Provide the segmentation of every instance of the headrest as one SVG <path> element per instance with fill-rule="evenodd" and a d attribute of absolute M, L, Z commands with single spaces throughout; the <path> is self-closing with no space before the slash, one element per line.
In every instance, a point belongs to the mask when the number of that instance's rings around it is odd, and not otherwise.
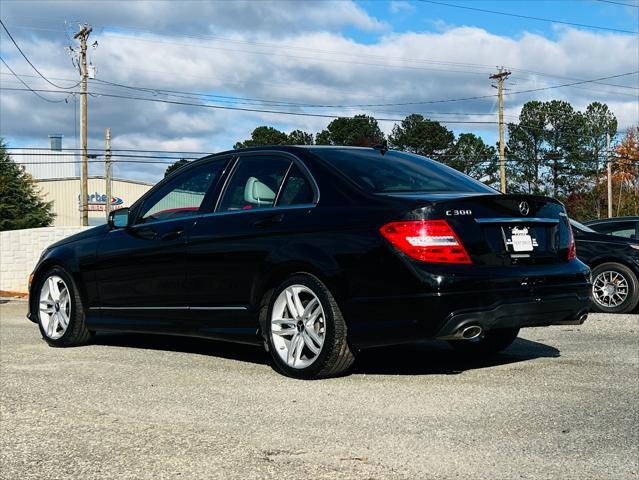
<path fill-rule="evenodd" d="M 256 205 L 267 204 L 272 204 L 276 195 L 267 185 L 261 182 L 256 177 L 250 177 L 247 181 L 244 192 L 244 199 L 247 203 Z"/>

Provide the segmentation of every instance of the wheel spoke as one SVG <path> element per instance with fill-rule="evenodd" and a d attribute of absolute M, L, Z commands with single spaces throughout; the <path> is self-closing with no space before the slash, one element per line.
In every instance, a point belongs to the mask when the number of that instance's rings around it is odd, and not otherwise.
<path fill-rule="evenodd" d="M 58 315 L 59 314 L 55 313 L 50 316 L 48 325 L 47 334 L 49 337 L 53 337 L 57 329 L 57 325 L 58 323 L 57 319 Z"/>
<path fill-rule="evenodd" d="M 280 325 L 278 326 L 282 327 L 284 326 L 293 328 L 296 326 L 296 322 L 294 319 L 286 318 L 281 318 L 279 319 L 274 319 L 270 322 L 275 325 Z"/>
<path fill-rule="evenodd" d="M 305 332 L 309 337 L 316 345 L 320 347 L 324 344 L 322 340 L 317 333 L 313 328 L 307 328 Z"/>
<path fill-rule="evenodd" d="M 293 288 L 292 287 L 293 298 L 298 317 L 302 317 L 304 312 L 304 307 L 301 301 L 299 294 L 300 293 L 299 289 Z"/>
<path fill-rule="evenodd" d="M 294 297 L 294 292 L 290 289 L 285 290 L 286 300 L 287 307 L 292 318 L 297 318 L 301 312 L 298 312 L 296 303 Z"/>
<path fill-rule="evenodd" d="M 317 346 L 315 344 L 308 332 L 304 332 L 302 335 L 304 342 L 307 347 L 314 355 L 318 355 L 320 352 L 320 348 Z"/>
<path fill-rule="evenodd" d="M 322 310 L 321 305 L 318 305 L 316 309 L 311 313 L 309 318 L 307 322 L 307 325 L 309 328 L 313 326 L 319 317 L 322 313 Z"/>
<path fill-rule="evenodd" d="M 309 301 L 304 309 L 302 316 L 303 319 L 309 318 L 313 310 L 319 305 L 319 300 L 316 298 L 314 298 L 310 301 Z"/>
<path fill-rule="evenodd" d="M 68 317 L 66 316 L 66 312 L 65 312 L 61 310 L 58 313 L 59 324 L 63 330 L 67 328 L 68 324 Z"/>
<path fill-rule="evenodd" d="M 58 285 L 58 283 L 55 277 L 50 277 L 48 280 L 49 292 L 53 300 L 59 300 L 60 296 L 60 291 Z"/>
<path fill-rule="evenodd" d="M 297 331 L 292 338 L 290 342 L 288 351 L 287 362 L 289 365 L 293 366 L 295 365 L 296 355 L 296 350 L 298 346 L 299 335 Z"/>

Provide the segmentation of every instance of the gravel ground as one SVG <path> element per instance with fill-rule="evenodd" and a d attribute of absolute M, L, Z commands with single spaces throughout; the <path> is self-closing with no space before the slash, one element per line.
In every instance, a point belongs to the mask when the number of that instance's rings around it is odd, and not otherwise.
<path fill-rule="evenodd" d="M 49 348 L 40 338 L 37 327 L 26 320 L 24 301 L 0 304 L 0 365 L 1 383 L 0 479 L 80 478 L 85 479 L 239 478 L 512 479 L 639 479 L 639 315 L 593 315 L 583 326 L 527 329 L 510 348 L 489 362 L 475 362 L 460 357 L 441 342 L 367 351 L 359 357 L 353 374 L 343 378 L 310 382 L 288 379 L 272 371 L 265 353 L 251 347 L 191 339 L 134 335 L 100 335 L 92 346 L 70 349 Z"/>

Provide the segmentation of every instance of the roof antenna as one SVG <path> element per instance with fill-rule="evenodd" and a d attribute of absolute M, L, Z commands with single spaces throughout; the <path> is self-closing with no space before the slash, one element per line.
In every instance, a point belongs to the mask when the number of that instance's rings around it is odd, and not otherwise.
<path fill-rule="evenodd" d="M 372 148 L 376 150 L 379 150 L 382 155 L 384 155 L 389 149 L 387 140 L 383 140 L 380 144 L 375 145 L 374 144 Z"/>

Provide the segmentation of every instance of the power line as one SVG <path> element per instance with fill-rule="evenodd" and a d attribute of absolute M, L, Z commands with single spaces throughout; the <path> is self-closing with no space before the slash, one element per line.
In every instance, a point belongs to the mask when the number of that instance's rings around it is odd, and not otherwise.
<path fill-rule="evenodd" d="M 211 152 L 184 151 L 172 150 L 154 150 L 132 149 L 111 149 L 111 152 L 130 152 L 153 153 L 181 154 L 194 155 L 210 155 Z M 7 151 L 18 149 L 25 150 L 50 150 L 45 147 L 15 147 L 13 148 L 7 148 Z M 70 152 L 81 151 L 81 148 L 62 148 L 53 152 Z M 87 148 L 87 151 L 95 151 L 102 152 L 105 150 L 102 148 Z"/>
<path fill-rule="evenodd" d="M 126 99 L 169 104 L 224 110 L 246 112 L 321 118 L 346 118 L 342 115 L 304 112 L 297 112 L 278 110 L 238 107 L 187 102 L 173 100 L 131 96 L 96 92 L 96 94 L 104 97 Z M 496 94 L 449 99 L 380 104 L 336 105 L 307 104 L 306 107 L 320 108 L 345 108 L 356 107 L 363 108 L 370 107 L 403 106 L 467 101 L 490 98 L 494 98 Z M 639 71 L 602 77 L 596 79 L 538 88 L 506 92 L 503 95 L 512 95 L 536 92 L 597 81 L 637 74 Z M 496 122 L 484 121 L 464 121 L 443 120 L 439 123 L 460 124 L 493 124 Z M 378 121 L 399 122 L 403 119 L 391 118 L 377 118 Z M 24 91 L 24 88 L 0 87 L 0 90 L 15 91 Z M 37 89 L 33 91 L 55 93 L 70 93 L 53 90 Z"/>
<path fill-rule="evenodd" d="M 59 103 L 66 102 L 68 99 L 56 100 L 49 99 L 43 96 L 39 93 L 34 90 L 16 74 L 13 70 L 1 56 L 0 60 L 5 66 L 13 75 L 17 79 L 30 91 L 43 100 L 50 103 Z"/>
<path fill-rule="evenodd" d="M 443 103 L 476 100 L 496 97 L 496 94 L 483 95 L 459 98 L 436 100 L 425 100 L 406 102 L 402 102 L 359 104 L 324 104 L 298 103 L 294 106 L 312 108 L 346 108 L 353 107 L 358 108 L 375 107 L 402 106 Z M 551 86 L 515 91 L 505 92 L 504 95 L 512 95 L 542 91 L 595 82 L 608 79 L 624 77 L 631 75 L 639 74 L 639 70 L 625 73 L 597 78 L 588 80 L 583 80 Z M 116 84 L 119 86 L 136 90 L 156 92 L 163 91 L 160 89 L 152 89 L 139 87 L 129 86 L 122 84 Z"/>
<path fill-rule="evenodd" d="M 627 7 L 639 8 L 639 5 L 625 3 L 617 1 L 609 0 L 594 0 L 603 3 L 605 3 L 617 5 Z"/>
<path fill-rule="evenodd" d="M 223 40 L 227 43 L 239 43 L 281 49 L 297 49 L 344 56 L 366 57 L 387 59 L 387 56 L 372 55 L 362 53 L 357 55 L 295 46 L 235 40 L 217 36 L 183 35 L 190 38 L 203 39 Z M 114 37 L 121 37 L 137 41 L 142 41 L 154 43 L 162 43 L 203 48 L 272 56 L 282 56 L 282 54 L 271 52 L 250 52 L 225 48 L 181 43 L 155 39 L 147 39 L 129 35 L 109 33 L 108 35 Z M 394 57 L 395 60 L 419 63 L 429 63 L 439 65 L 464 66 L 471 66 L 492 69 L 493 65 L 487 65 L 457 62 L 450 62 L 428 59 L 416 59 L 405 57 Z M 421 67 L 383 64 L 375 64 L 349 61 L 326 58 L 291 56 L 288 57 L 324 62 L 335 62 L 353 64 L 359 64 L 387 68 L 419 68 Z M 536 76 L 540 75 L 564 79 L 577 80 L 581 79 L 560 76 L 542 72 L 537 72 L 509 67 L 510 70 L 530 73 Z M 463 70 L 431 69 L 425 69 L 434 71 L 481 75 L 488 73 L 487 71 L 469 71 L 467 68 Z M 598 82 L 592 82 L 612 87 L 636 89 L 636 87 Z M 138 29 L 138 31 L 145 32 L 155 35 L 156 33 Z M 22 27 L 34 29 L 34 27 Z"/>
<path fill-rule="evenodd" d="M 56 84 L 52 82 L 41 73 L 29 59 L 26 55 L 22 50 L 9 31 L 3 21 L 0 18 L 0 24 L 9 37 L 12 42 L 23 57 L 27 62 L 41 78 L 51 85 L 57 88 L 64 89 L 71 89 L 76 87 L 81 83 L 78 82 L 71 86 L 65 87 Z"/>
<path fill-rule="evenodd" d="M 639 34 L 639 31 L 634 31 L 602 26 L 584 24 L 559 20 L 511 13 L 496 11 L 479 8 L 453 4 L 432 0 L 418 0 L 422 2 L 444 6 L 480 12 L 526 19 L 531 20 L 568 25 L 573 26 L 592 29 L 612 31 L 622 33 Z"/>

